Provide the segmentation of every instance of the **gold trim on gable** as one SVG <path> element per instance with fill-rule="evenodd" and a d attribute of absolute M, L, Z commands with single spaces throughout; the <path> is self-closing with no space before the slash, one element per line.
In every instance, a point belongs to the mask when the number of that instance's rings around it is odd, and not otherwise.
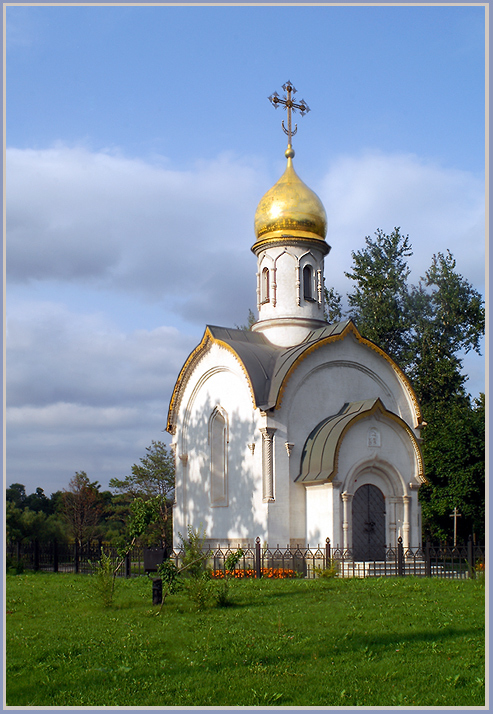
<path fill-rule="evenodd" d="M 176 418 L 180 402 L 188 380 L 188 374 L 191 373 L 202 356 L 207 350 L 212 343 L 224 348 L 236 358 L 247 380 L 251 394 L 254 410 L 256 405 L 252 382 L 244 365 L 239 356 L 233 348 L 225 342 L 214 337 L 207 326 L 200 344 L 194 349 L 187 359 L 182 368 L 177 379 L 171 398 L 168 413 L 166 431 L 172 434 L 176 432 Z"/>
<path fill-rule="evenodd" d="M 353 322 L 349 321 L 347 325 L 341 333 L 337 335 L 332 335 L 321 339 L 306 348 L 292 364 L 284 377 L 276 399 L 275 409 L 279 409 L 284 395 L 284 392 L 290 377 L 304 359 L 314 351 L 327 344 L 343 339 L 351 332 L 358 341 L 376 352 L 388 362 L 396 374 L 399 380 L 403 385 L 414 407 L 415 419 L 415 428 L 419 428 L 424 425 L 422 415 L 416 395 L 409 380 L 402 370 L 386 352 L 369 340 L 361 336 Z"/>
<path fill-rule="evenodd" d="M 372 416 L 378 410 L 384 416 L 395 422 L 406 431 L 411 440 L 415 454 L 418 466 L 418 471 L 417 475 L 422 483 L 428 483 L 424 473 L 424 463 L 422 453 L 416 438 L 413 432 L 407 423 L 400 417 L 394 413 L 387 410 L 379 398 L 378 398 L 374 406 L 368 410 L 355 415 L 343 429 L 337 443 L 334 460 L 334 468 L 331 477 L 338 471 L 338 462 L 340 447 L 345 435 L 351 426 L 363 419 Z M 330 477 L 329 481 L 333 480 Z"/>
<path fill-rule="evenodd" d="M 236 351 L 227 343 L 211 336 L 213 342 L 218 345 L 224 348 L 234 356 L 237 360 L 247 380 L 251 395 L 254 410 L 257 406 L 255 399 L 253 385 L 247 370 L 243 362 Z"/>

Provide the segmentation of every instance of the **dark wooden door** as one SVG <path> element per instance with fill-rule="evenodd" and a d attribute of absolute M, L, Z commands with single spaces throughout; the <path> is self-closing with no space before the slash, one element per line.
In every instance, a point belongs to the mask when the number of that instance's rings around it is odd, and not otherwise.
<path fill-rule="evenodd" d="M 382 491 L 373 485 L 367 484 L 358 488 L 353 498 L 352 507 L 353 553 L 354 561 L 384 560 L 385 556 L 385 501 Z"/>

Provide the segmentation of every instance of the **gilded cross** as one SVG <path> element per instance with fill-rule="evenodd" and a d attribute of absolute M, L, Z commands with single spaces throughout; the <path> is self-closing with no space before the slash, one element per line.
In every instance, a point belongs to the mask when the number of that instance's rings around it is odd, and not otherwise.
<path fill-rule="evenodd" d="M 269 99 L 276 109 L 280 105 L 284 106 L 287 111 L 287 130 L 284 124 L 284 119 L 282 122 L 282 127 L 288 138 L 288 145 L 291 146 L 291 138 L 297 133 L 297 127 L 296 123 L 293 131 L 292 126 L 292 112 L 298 110 L 300 111 L 301 116 L 310 111 L 309 107 L 303 99 L 298 103 L 294 102 L 292 97 L 297 91 L 289 80 L 282 87 L 286 94 L 281 98 L 276 91 L 270 96 L 268 97 Z"/>

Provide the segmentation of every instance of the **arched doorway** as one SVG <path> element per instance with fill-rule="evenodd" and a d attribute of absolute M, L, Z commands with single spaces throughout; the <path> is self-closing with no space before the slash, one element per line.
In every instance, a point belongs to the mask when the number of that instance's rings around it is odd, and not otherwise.
<path fill-rule="evenodd" d="M 353 557 L 354 561 L 384 560 L 385 556 L 385 499 L 381 490 L 372 484 L 365 484 L 357 489 L 354 495 L 352 503 L 352 525 Z"/>

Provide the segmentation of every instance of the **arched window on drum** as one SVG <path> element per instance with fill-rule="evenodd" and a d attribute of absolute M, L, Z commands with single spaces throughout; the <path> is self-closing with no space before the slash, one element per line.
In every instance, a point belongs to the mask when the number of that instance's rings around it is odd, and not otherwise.
<path fill-rule="evenodd" d="M 270 298 L 270 275 L 268 267 L 264 267 L 262 271 L 261 278 L 261 302 L 264 303 L 269 302 Z"/>
<path fill-rule="evenodd" d="M 314 300 L 313 279 L 313 268 L 309 265 L 305 265 L 303 269 L 303 296 L 305 300 L 312 301 Z"/>

